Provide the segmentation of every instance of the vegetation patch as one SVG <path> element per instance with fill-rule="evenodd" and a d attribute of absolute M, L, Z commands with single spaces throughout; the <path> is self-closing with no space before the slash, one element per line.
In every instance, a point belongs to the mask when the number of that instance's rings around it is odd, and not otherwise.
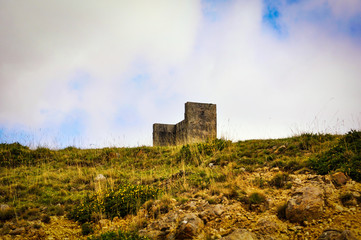
<path fill-rule="evenodd" d="M 286 202 L 282 204 L 277 207 L 277 217 L 282 220 L 286 220 L 286 216 L 287 202 Z"/>
<path fill-rule="evenodd" d="M 279 173 L 275 175 L 269 182 L 270 185 L 275 187 L 278 188 L 290 188 L 292 185 L 289 183 L 287 182 L 291 179 L 290 178 L 288 173 Z"/>
<path fill-rule="evenodd" d="M 339 140 L 336 146 L 325 152 L 320 154 L 316 157 L 310 158 L 308 163 L 310 167 L 318 173 L 324 175 L 332 171 L 338 170 L 346 173 L 353 179 L 361 183 L 361 131 L 352 130 Z"/>
<path fill-rule="evenodd" d="M 92 217 L 97 214 L 105 214 L 105 216 L 111 219 L 117 216 L 120 217 L 124 217 L 129 214 L 135 214 L 142 204 L 151 199 L 157 198 L 160 193 L 160 190 L 150 186 L 142 185 L 124 185 L 115 190 L 108 190 L 104 192 L 98 192 L 90 196 L 89 195 L 85 197 L 84 201 L 74 208 L 69 217 L 81 223 L 89 222 L 93 220 Z"/>
<path fill-rule="evenodd" d="M 93 224 L 86 222 L 88 223 L 83 223 L 81 226 L 82 231 L 82 235 L 88 235 L 94 233 L 94 231 L 92 225 Z"/>
<path fill-rule="evenodd" d="M 150 240 L 150 238 L 143 236 L 141 236 L 134 232 L 128 232 L 119 230 L 118 232 L 111 231 L 109 232 L 104 233 L 98 236 L 88 237 L 88 240 Z"/>

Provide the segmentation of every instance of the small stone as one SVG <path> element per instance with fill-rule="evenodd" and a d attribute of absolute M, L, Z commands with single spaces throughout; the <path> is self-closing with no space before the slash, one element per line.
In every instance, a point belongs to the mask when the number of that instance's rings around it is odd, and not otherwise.
<path fill-rule="evenodd" d="M 110 220 L 106 219 L 102 219 L 100 220 L 99 221 L 99 225 L 102 227 L 100 228 L 105 228 L 109 226 L 110 224 Z"/>
<path fill-rule="evenodd" d="M 344 210 L 342 206 L 341 208 L 341 206 L 337 204 L 335 207 L 336 210 L 340 212 L 343 212 Z"/>
<path fill-rule="evenodd" d="M 96 178 L 93 180 L 97 181 L 101 181 L 106 179 L 106 177 L 102 174 L 98 174 Z"/>
<path fill-rule="evenodd" d="M 352 192 L 353 197 L 356 198 L 360 198 L 361 196 L 361 194 L 358 192 Z"/>
<path fill-rule="evenodd" d="M 353 234 L 352 232 L 347 230 L 343 231 L 341 231 L 333 229 L 328 229 L 323 232 L 318 239 L 319 240 L 336 240 L 340 239 L 347 240 L 357 240 L 357 239 Z"/>
<path fill-rule="evenodd" d="M 342 172 L 337 172 L 333 174 L 332 173 L 331 179 L 332 177 L 332 181 L 336 186 L 340 186 L 345 185 L 348 179 L 344 173 Z"/>
<path fill-rule="evenodd" d="M 176 234 L 175 239 L 192 239 L 199 234 L 200 230 L 204 227 L 204 224 L 202 220 L 194 214 L 192 213 L 188 213 L 190 214 L 185 215 L 178 226 Z"/>
<path fill-rule="evenodd" d="M 259 238 L 255 235 L 255 234 L 248 230 L 248 231 L 245 229 L 237 229 L 230 234 L 225 237 L 221 238 L 221 240 L 237 240 L 241 239 L 246 240 L 255 240 Z"/>
<path fill-rule="evenodd" d="M 13 235 L 20 235 L 24 233 L 25 232 L 25 228 L 23 227 L 19 228 L 15 228 L 17 229 L 10 231 L 10 233 L 8 234 Z"/>
<path fill-rule="evenodd" d="M 9 205 L 5 204 L 1 204 L 0 206 L 0 210 L 3 211 L 4 211 L 10 208 Z"/>

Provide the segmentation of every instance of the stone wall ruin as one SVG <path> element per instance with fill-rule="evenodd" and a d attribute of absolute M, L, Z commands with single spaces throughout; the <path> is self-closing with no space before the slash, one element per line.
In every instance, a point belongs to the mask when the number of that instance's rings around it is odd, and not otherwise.
<path fill-rule="evenodd" d="M 161 124 L 157 123 L 153 124 L 153 146 L 159 146 L 180 145 L 190 143 L 205 141 L 211 139 L 215 139 L 217 136 L 217 121 L 216 104 L 200 103 L 191 102 L 187 102 L 185 105 L 185 116 L 184 120 L 176 124 Z"/>

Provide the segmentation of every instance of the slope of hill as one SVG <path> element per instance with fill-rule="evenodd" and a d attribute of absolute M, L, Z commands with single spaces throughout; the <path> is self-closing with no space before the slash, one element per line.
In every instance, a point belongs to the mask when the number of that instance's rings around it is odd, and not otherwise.
<path fill-rule="evenodd" d="M 361 239 L 361 132 L 351 130 L 347 135 L 307 134 L 285 139 L 255 140 L 232 142 L 220 139 L 204 143 L 173 147 L 155 147 L 80 149 L 70 147 L 60 150 L 50 150 L 44 147 L 33 150 L 19 144 L 0 144 L 0 236 L 4 239 L 148 239 L 315 239 L 334 239 L 338 236 L 346 236 L 342 239 Z"/>

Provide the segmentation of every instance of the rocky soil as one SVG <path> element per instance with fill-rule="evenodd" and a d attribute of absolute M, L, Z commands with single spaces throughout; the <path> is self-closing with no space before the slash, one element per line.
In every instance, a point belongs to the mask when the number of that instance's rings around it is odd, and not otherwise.
<path fill-rule="evenodd" d="M 200 193 L 184 193 L 185 201 L 171 199 L 167 202 L 160 200 L 153 201 L 142 208 L 136 216 L 129 216 L 123 219 L 115 218 L 111 220 L 103 219 L 95 224 L 95 234 L 119 229 L 128 230 L 136 230 L 142 235 L 155 239 L 222 239 L 226 240 L 241 239 L 361 239 L 361 184 L 349 179 L 342 172 L 324 176 L 309 174 L 308 172 L 289 175 L 288 187 L 278 188 L 266 184 L 262 186 L 255 184 L 254 179 L 262 178 L 267 182 L 280 172 L 277 168 L 262 168 L 250 173 L 246 171 L 240 174 L 241 181 L 246 194 L 258 192 L 265 196 L 267 200 L 253 203 L 230 197 L 223 193 L 213 196 L 212 200 Z M 52 217 L 50 223 L 44 223 L 40 221 L 32 221 L 7 222 L 3 224 L 2 229 L 7 231 L 1 238 L 6 239 L 85 239 L 78 224 L 63 217 Z"/>

